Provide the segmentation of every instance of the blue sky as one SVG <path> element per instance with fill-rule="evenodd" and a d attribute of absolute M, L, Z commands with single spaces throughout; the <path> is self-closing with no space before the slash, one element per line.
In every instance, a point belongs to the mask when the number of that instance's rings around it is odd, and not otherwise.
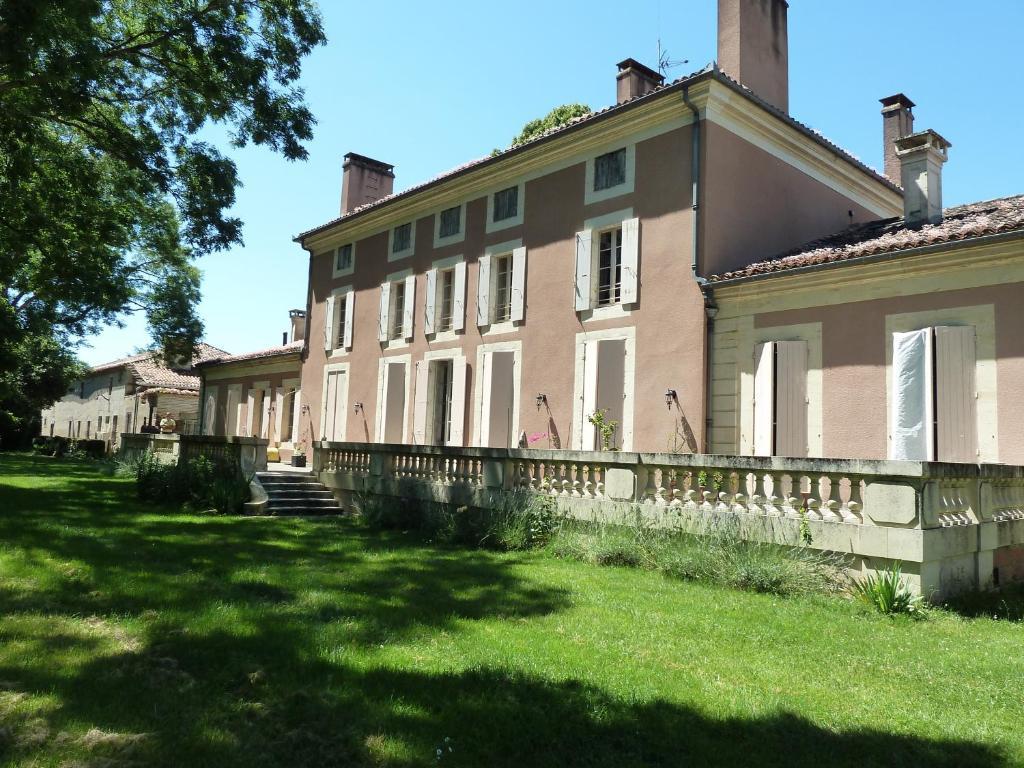
<path fill-rule="evenodd" d="M 307 100 L 318 120 L 307 163 L 290 163 L 262 149 L 231 150 L 243 181 L 233 213 L 243 220 L 245 245 L 201 259 L 206 342 L 236 353 L 277 345 L 287 327 L 287 310 L 305 307 L 308 256 L 291 238 L 338 215 L 342 155 L 352 150 L 396 165 L 396 189 L 402 189 L 509 143 L 522 124 L 565 102 L 582 102 L 596 109 L 614 102 L 616 63 L 629 56 L 655 66 L 659 36 L 672 59 L 688 59 L 670 78 L 698 69 L 716 58 L 716 0 L 550 1 L 525 0 L 512 4 L 473 2 L 396 2 L 354 3 L 320 0 L 328 41 L 305 62 L 303 81 Z M 933 128 L 953 143 L 943 182 L 946 205 L 1024 193 L 1024 153 L 1016 141 L 1024 125 L 1024 101 L 1020 97 L 1024 3 L 1017 0 L 937 0 L 926 5 L 898 0 L 790 0 L 790 113 L 875 168 L 881 166 L 880 97 L 902 91 L 915 101 L 916 128 Z M 91 365 L 119 357 L 148 342 L 143 318 L 132 317 L 124 328 L 112 328 L 87 341 L 80 354 Z"/>

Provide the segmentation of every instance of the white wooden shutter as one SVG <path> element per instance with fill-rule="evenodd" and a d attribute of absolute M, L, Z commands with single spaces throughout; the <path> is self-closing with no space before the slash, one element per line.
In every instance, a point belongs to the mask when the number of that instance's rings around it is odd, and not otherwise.
<path fill-rule="evenodd" d="M 377 400 L 375 419 L 375 441 L 379 443 L 383 441 L 386 410 L 385 394 L 387 391 L 387 379 L 389 366 L 386 359 L 380 359 L 378 366 L 378 377 Z"/>
<path fill-rule="evenodd" d="M 331 351 L 333 348 L 333 337 L 335 304 L 335 297 L 330 295 L 325 302 L 324 339 L 324 347 L 325 351 Z"/>
<path fill-rule="evenodd" d="M 806 457 L 808 453 L 807 424 L 807 367 L 808 349 L 805 341 L 775 341 L 776 354 L 775 389 L 775 455 L 789 457 Z"/>
<path fill-rule="evenodd" d="M 514 323 L 523 321 L 525 313 L 525 295 L 527 254 L 525 246 L 513 249 L 512 258 L 511 304 L 510 318 Z"/>
<path fill-rule="evenodd" d="M 270 407 L 273 390 L 273 388 L 263 391 L 262 396 L 262 414 L 260 432 L 259 438 L 267 439 L 269 435 L 269 419 Z"/>
<path fill-rule="evenodd" d="M 935 328 L 935 351 L 937 446 L 937 460 L 942 461 L 972 463 L 978 463 L 975 368 L 976 364 L 975 329 L 969 326 L 941 326 Z"/>
<path fill-rule="evenodd" d="M 634 303 L 638 300 L 639 238 L 639 218 L 632 218 L 622 222 L 621 259 L 621 285 L 620 296 L 622 305 Z"/>
<path fill-rule="evenodd" d="M 422 445 L 426 444 L 426 426 L 429 398 L 428 388 L 429 384 L 429 362 L 425 360 L 417 362 L 416 367 L 414 401 L 413 438 L 414 444 Z"/>
<path fill-rule="evenodd" d="M 455 265 L 454 271 L 452 328 L 456 331 L 464 330 L 465 325 L 465 307 L 466 285 L 466 265 L 463 260 Z"/>
<path fill-rule="evenodd" d="M 203 435 L 215 435 L 216 406 L 216 394 L 213 392 L 207 392 L 206 397 L 203 419 Z"/>
<path fill-rule="evenodd" d="M 578 450 L 594 450 L 596 446 L 596 428 L 591 422 L 589 417 L 594 413 L 597 403 L 598 363 L 599 355 L 599 341 L 588 341 L 583 346 L 583 400 L 581 404 L 582 415 L 580 440 Z"/>
<path fill-rule="evenodd" d="M 381 286 L 378 334 L 379 341 L 386 342 L 388 337 L 391 283 L 385 282 Z"/>
<path fill-rule="evenodd" d="M 402 330 L 403 336 L 407 341 L 411 341 L 413 336 L 413 326 L 415 303 L 415 275 L 410 275 L 405 280 L 405 298 L 404 311 L 402 321 Z"/>
<path fill-rule="evenodd" d="M 458 357 L 453 360 L 450 436 L 447 445 L 452 446 L 463 446 L 466 415 L 465 405 L 467 384 L 467 357 Z"/>
<path fill-rule="evenodd" d="M 345 321 L 343 345 L 346 350 L 351 350 L 352 345 L 354 322 L 354 305 L 355 291 L 351 290 L 346 294 L 345 315 Z"/>
<path fill-rule="evenodd" d="M 481 395 L 476 414 L 478 420 L 479 446 L 484 447 L 488 446 L 489 442 L 490 414 L 493 359 L 493 351 L 488 351 L 481 357 L 481 369 L 476 372 L 481 378 L 481 385 L 480 389 Z"/>
<path fill-rule="evenodd" d="M 584 230 L 576 234 L 576 263 L 575 286 L 575 311 L 583 311 L 591 308 L 591 266 L 592 230 Z"/>
<path fill-rule="evenodd" d="M 775 342 L 767 342 L 755 345 L 754 358 L 753 444 L 753 456 L 771 456 L 774 450 L 775 390 Z"/>
<path fill-rule="evenodd" d="M 322 439 L 329 442 L 333 442 L 337 440 L 335 433 L 335 416 L 337 408 L 337 380 L 334 374 L 329 374 L 327 378 L 327 386 L 325 394 L 323 421 L 324 426 L 323 430 Z"/>
<path fill-rule="evenodd" d="M 490 297 L 490 285 L 491 255 L 482 255 L 478 262 L 478 292 L 476 313 L 478 317 L 476 321 L 478 326 L 488 325 L 490 321 L 489 301 Z"/>
<path fill-rule="evenodd" d="M 434 334 L 435 316 L 435 310 L 437 277 L 438 271 L 432 268 L 426 271 L 425 303 L 424 318 L 424 334 Z"/>
<path fill-rule="evenodd" d="M 933 383 L 934 364 L 933 329 L 927 328 L 922 330 L 893 334 L 892 390 L 891 397 L 892 413 L 891 418 L 892 428 L 891 459 L 925 461 L 934 460 L 934 416 Z"/>

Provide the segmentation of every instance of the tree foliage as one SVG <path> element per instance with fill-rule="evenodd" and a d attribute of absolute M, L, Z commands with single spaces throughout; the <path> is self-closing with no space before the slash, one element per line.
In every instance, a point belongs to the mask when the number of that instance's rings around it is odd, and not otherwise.
<path fill-rule="evenodd" d="M 170 355 L 189 356 L 203 329 L 194 309 L 199 296 L 199 274 L 192 263 L 197 256 L 241 242 L 241 222 L 228 214 L 239 182 L 234 163 L 201 136 L 212 125 L 228 130 L 233 146 L 263 145 L 291 160 L 302 159 L 315 122 L 297 86 L 302 58 L 325 39 L 313 0 L 0 0 L 0 289 L 0 373 L 23 367 L 27 339 L 51 338 L 50 352 L 67 350 L 73 339 L 136 310 L 146 312 L 154 341 Z"/>
<path fill-rule="evenodd" d="M 515 147 L 525 143 L 549 131 L 566 125 L 577 118 L 590 114 L 592 110 L 588 106 L 577 103 L 571 103 L 556 107 L 543 117 L 530 121 L 524 125 L 521 131 L 513 140 L 511 146 Z"/>

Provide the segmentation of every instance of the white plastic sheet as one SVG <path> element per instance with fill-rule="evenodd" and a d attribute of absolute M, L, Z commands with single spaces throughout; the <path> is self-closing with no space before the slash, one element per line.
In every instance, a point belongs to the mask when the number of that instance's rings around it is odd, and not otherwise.
<path fill-rule="evenodd" d="M 924 461 L 934 459 L 933 418 L 933 358 L 932 329 L 920 330 L 893 334 L 892 397 L 892 446 L 891 459 Z"/>

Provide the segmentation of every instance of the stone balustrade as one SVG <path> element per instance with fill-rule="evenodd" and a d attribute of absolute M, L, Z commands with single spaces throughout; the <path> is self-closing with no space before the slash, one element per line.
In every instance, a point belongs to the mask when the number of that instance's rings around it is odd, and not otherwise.
<path fill-rule="evenodd" d="M 267 469 L 267 440 L 258 438 L 191 435 L 176 434 L 122 433 L 119 457 L 128 458 L 149 452 L 165 463 L 177 463 L 202 455 L 214 460 L 237 462 L 246 476 Z"/>

